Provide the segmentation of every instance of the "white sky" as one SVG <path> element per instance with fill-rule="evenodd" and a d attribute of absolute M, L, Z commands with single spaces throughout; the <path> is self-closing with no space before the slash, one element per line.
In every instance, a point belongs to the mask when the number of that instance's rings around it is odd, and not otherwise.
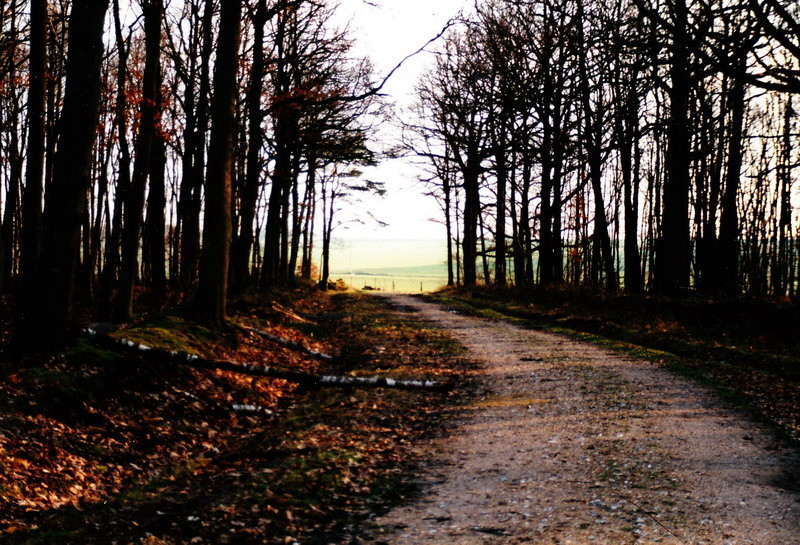
<path fill-rule="evenodd" d="M 363 0 L 340 0 L 339 14 L 343 21 L 349 21 L 350 35 L 356 41 L 355 54 L 366 56 L 373 61 L 379 81 L 405 57 L 422 47 L 427 41 L 436 36 L 450 19 L 471 4 L 471 0 L 372 0 L 368 3 Z M 427 239 L 445 240 L 444 227 L 439 223 L 431 222 L 431 218 L 441 219 L 441 212 L 434 198 L 423 196 L 424 188 L 416 181 L 421 173 L 406 160 L 390 160 L 374 168 L 364 169 L 364 178 L 386 183 L 387 195 L 381 199 L 371 199 L 362 205 L 383 222 L 389 223 L 388 227 L 380 228 L 372 224 L 362 225 L 351 223 L 346 228 L 334 232 L 334 238 Z M 420 75 L 431 62 L 431 55 L 423 53 L 405 62 L 383 89 L 391 100 L 399 104 L 410 104 L 413 100 L 414 86 Z"/>

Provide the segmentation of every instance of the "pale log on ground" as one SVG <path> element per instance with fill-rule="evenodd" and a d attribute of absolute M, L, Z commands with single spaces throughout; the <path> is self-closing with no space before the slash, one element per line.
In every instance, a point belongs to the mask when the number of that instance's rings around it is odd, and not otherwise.
<path fill-rule="evenodd" d="M 322 375 L 276 368 L 269 365 L 245 363 L 223 360 L 208 359 L 184 352 L 162 350 L 126 339 L 111 336 L 90 327 L 85 332 L 95 338 L 96 342 L 112 348 L 125 350 L 143 355 L 167 364 L 179 364 L 201 369 L 226 371 L 253 376 L 285 380 L 309 387 L 374 388 L 388 388 L 416 390 L 448 391 L 452 385 L 438 381 L 420 379 L 399 379 L 375 376 L 370 377 L 354 376 Z M 328 356 L 312 351 L 308 352 L 322 356 Z M 263 336 L 267 333 L 255 331 Z M 271 335 L 272 340 L 280 338 Z"/>
<path fill-rule="evenodd" d="M 469 349 L 469 355 L 483 364 L 482 395 L 434 441 L 418 446 L 420 458 L 427 460 L 418 478 L 429 483 L 420 496 L 367 523 L 365 542 L 373 544 L 407 545 L 541 544 L 797 545 L 800 541 L 799 454 L 769 430 L 726 406 L 711 392 L 652 363 L 637 360 L 561 336 L 526 330 L 504 323 L 463 316 L 409 296 L 381 295 L 410 318 L 436 323 Z"/>

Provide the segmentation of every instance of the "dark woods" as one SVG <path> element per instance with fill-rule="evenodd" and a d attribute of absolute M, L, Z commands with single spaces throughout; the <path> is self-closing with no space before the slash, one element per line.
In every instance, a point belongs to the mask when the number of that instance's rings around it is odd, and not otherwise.
<path fill-rule="evenodd" d="M 440 200 L 447 229 L 450 283 L 530 286 L 569 285 L 638 293 L 797 296 L 798 283 L 797 160 L 796 94 L 800 91 L 800 7 L 792 0 L 758 0 L 499 0 L 476 3 L 476 13 L 462 22 L 436 51 L 436 65 L 421 82 L 416 120 L 406 125 L 407 146 L 428 161 L 430 192 Z"/>
<path fill-rule="evenodd" d="M 333 22 L 333 4 L 320 0 L 136 0 L 7 0 L 0 3 L 0 198 L 0 282 L 19 347 L 57 345 L 89 320 L 131 321 L 137 304 L 182 303 L 209 325 L 224 324 L 227 298 L 246 291 L 320 280 L 327 286 L 327 258 L 318 273 L 312 259 L 316 240 L 329 251 L 335 212 L 345 192 L 354 190 L 353 171 L 376 160 L 367 143 L 382 113 L 370 63 L 353 55 L 351 38 Z M 419 101 L 403 122 L 406 150 L 426 159 L 431 193 L 440 201 L 447 232 L 450 284 L 576 285 L 609 291 L 797 296 L 798 246 L 795 95 L 800 91 L 800 7 L 790 0 L 497 0 L 477 3 L 473 15 L 454 24 L 443 39 L 428 47 L 436 61 L 419 83 Z"/>
<path fill-rule="evenodd" d="M 21 349 L 57 346 L 89 320 L 130 321 L 142 292 L 150 305 L 182 302 L 203 321 L 217 327 L 224 322 L 228 294 L 288 284 L 317 275 L 311 259 L 318 201 L 330 194 L 340 174 L 374 161 L 367 142 L 378 106 L 369 63 L 351 54 L 351 41 L 332 20 L 333 12 L 326 2 L 297 0 L 213 1 L 114 0 L 30 1 L 4 1 L 0 10 L 0 107 L 3 198 L 0 281 L 13 318 L 14 344 Z"/>

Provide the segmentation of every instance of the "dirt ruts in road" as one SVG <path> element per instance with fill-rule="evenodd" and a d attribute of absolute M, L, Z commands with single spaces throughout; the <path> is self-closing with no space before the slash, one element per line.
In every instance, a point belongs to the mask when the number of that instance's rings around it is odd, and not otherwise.
<path fill-rule="evenodd" d="M 439 438 L 420 446 L 429 461 L 418 478 L 427 483 L 421 496 L 368 523 L 366 542 L 376 544 L 614 544 L 800 545 L 800 460 L 796 452 L 766 429 L 723 404 L 709 391 L 652 363 L 636 360 L 567 337 L 524 329 L 503 322 L 465 316 L 411 296 L 380 295 L 410 319 L 431 322 L 448 331 L 482 365 L 480 397 Z"/>

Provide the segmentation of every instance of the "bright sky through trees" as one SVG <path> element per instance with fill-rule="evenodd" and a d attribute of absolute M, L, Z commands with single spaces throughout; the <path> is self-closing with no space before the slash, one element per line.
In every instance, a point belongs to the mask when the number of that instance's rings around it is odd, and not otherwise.
<path fill-rule="evenodd" d="M 377 78 L 381 79 L 405 57 L 418 49 L 439 33 L 450 19 L 469 6 L 469 0 L 381 0 L 368 2 L 364 0 L 342 0 L 338 11 L 344 23 L 349 21 L 350 34 L 355 41 L 354 53 L 370 57 L 374 64 Z M 423 196 L 424 188 L 417 180 L 419 173 L 406 159 L 384 161 L 379 167 L 364 169 L 364 178 L 386 182 L 387 194 L 383 198 L 371 199 L 363 205 L 380 220 L 390 224 L 386 227 L 378 227 L 373 223 L 362 224 L 353 222 L 347 224 L 347 229 L 336 232 L 334 237 L 341 238 L 428 239 L 444 240 L 444 227 L 429 220 L 442 216 L 434 199 Z M 413 103 L 415 82 L 431 61 L 431 55 L 424 52 L 405 62 L 383 89 L 398 110 Z M 383 138 L 389 140 L 396 137 L 396 133 L 387 126 L 382 132 Z"/>

